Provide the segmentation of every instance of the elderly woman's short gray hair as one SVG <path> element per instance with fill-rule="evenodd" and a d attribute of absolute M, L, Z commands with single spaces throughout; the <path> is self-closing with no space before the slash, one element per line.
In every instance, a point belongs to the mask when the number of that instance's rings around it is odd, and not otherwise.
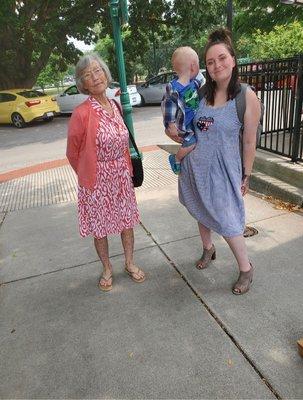
<path fill-rule="evenodd" d="M 89 93 L 83 86 L 83 82 L 82 77 L 84 69 L 85 69 L 94 61 L 96 61 L 105 73 L 108 82 L 109 84 L 112 80 L 111 74 L 109 69 L 105 62 L 103 61 L 99 55 L 95 53 L 90 53 L 92 54 L 87 54 L 81 57 L 77 63 L 75 69 L 75 74 L 76 84 L 79 91 L 84 94 L 89 94 Z"/>

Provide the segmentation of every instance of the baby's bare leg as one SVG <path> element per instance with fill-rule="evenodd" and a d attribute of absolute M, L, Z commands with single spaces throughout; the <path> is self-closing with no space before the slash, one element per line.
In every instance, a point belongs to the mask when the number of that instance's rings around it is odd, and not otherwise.
<path fill-rule="evenodd" d="M 194 149 L 195 145 L 194 143 L 193 145 L 186 147 L 180 147 L 180 148 L 176 154 L 176 160 L 177 162 L 181 162 L 182 159 Z"/>

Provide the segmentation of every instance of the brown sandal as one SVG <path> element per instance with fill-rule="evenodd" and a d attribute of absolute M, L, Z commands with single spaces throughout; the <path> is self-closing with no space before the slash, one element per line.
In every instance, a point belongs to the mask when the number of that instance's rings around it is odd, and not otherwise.
<path fill-rule="evenodd" d="M 105 278 L 102 274 L 101 276 L 98 285 L 99 289 L 103 291 L 108 291 L 112 290 L 112 282 L 110 285 L 109 282 L 113 278 L 111 274 L 108 278 Z M 101 284 L 101 280 L 105 281 L 103 282 L 105 283 Z"/>
<path fill-rule="evenodd" d="M 197 262 L 196 264 L 196 268 L 200 270 L 207 268 L 211 260 L 215 260 L 216 258 L 216 250 L 214 245 L 212 245 L 212 247 L 208 250 L 204 248 L 203 251 L 203 253 L 201 257 Z"/>
<path fill-rule="evenodd" d="M 131 271 L 127 269 L 129 268 L 125 267 L 125 272 L 130 276 L 133 281 L 137 283 L 141 283 L 145 281 L 146 277 L 144 274 L 144 276 L 140 278 L 136 278 L 135 275 L 139 275 L 137 274 L 141 271 L 144 272 L 137 267 L 137 270 L 135 271 Z"/>
<path fill-rule="evenodd" d="M 253 275 L 254 269 L 251 263 L 250 262 L 251 267 L 249 271 L 244 272 L 240 270 L 239 276 L 237 281 L 234 285 L 232 289 L 232 293 L 236 295 L 241 295 L 249 291 L 251 285 L 253 280 Z"/>

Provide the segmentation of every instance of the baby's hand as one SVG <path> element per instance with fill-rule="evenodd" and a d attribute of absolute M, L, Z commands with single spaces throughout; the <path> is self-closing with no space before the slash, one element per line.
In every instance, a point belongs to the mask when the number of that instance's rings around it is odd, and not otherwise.
<path fill-rule="evenodd" d="M 170 138 L 176 142 L 181 143 L 183 143 L 183 138 L 179 137 L 178 133 L 178 129 L 176 127 L 175 123 L 170 123 L 166 129 L 165 131 L 166 135 L 170 137 Z"/>

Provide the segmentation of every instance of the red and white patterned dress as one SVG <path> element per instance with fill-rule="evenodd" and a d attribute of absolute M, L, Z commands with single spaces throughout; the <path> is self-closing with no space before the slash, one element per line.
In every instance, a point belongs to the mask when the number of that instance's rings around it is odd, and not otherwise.
<path fill-rule="evenodd" d="M 100 120 L 96 138 L 97 150 L 97 170 L 96 183 L 94 189 L 87 189 L 78 185 L 78 201 L 79 223 L 81 237 L 91 235 L 98 239 L 102 238 L 110 234 L 119 234 L 125 229 L 133 228 L 139 221 L 139 215 L 132 181 L 126 159 L 124 154 L 125 150 L 128 146 L 129 134 L 124 124 L 119 110 L 114 102 L 110 100 L 113 111 L 113 116 L 103 109 L 100 105 L 94 98 L 90 97 L 91 105 L 98 113 Z"/>

